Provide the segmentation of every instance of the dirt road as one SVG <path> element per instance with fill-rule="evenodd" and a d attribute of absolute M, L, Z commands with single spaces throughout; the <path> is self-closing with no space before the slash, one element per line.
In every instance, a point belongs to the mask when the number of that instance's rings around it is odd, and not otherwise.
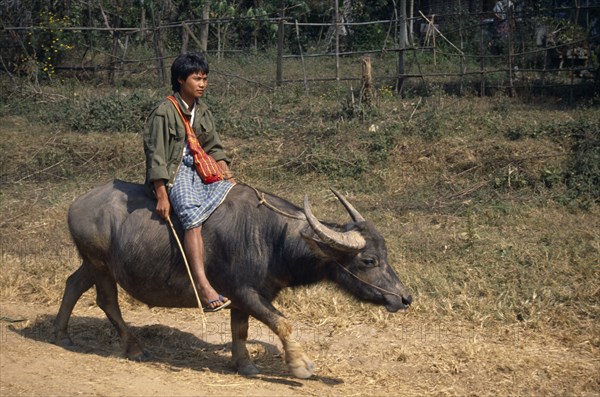
<path fill-rule="evenodd" d="M 122 358 L 116 334 L 100 310 L 91 304 L 76 306 L 69 330 L 77 346 L 72 351 L 50 344 L 52 319 L 58 307 L 3 300 L 0 307 L 1 325 L 0 395 L 5 396 L 33 395 L 164 396 L 215 396 L 346 395 L 551 395 L 568 394 L 591 395 L 598 391 L 598 358 L 590 355 L 584 345 L 580 349 L 566 348 L 554 340 L 525 331 L 518 326 L 492 329 L 476 328 L 466 323 L 440 324 L 424 323 L 416 316 L 398 314 L 393 326 L 383 329 L 359 323 L 338 330 L 330 326 L 315 328 L 296 323 L 296 335 L 318 366 L 317 375 L 306 381 L 289 376 L 282 359 L 280 342 L 262 325 L 252 321 L 249 349 L 263 374 L 250 378 L 239 376 L 229 368 L 229 327 L 228 312 L 209 315 L 205 334 L 198 311 L 151 309 L 140 306 L 124 310 L 124 316 L 155 359 L 149 362 L 131 362 Z"/>

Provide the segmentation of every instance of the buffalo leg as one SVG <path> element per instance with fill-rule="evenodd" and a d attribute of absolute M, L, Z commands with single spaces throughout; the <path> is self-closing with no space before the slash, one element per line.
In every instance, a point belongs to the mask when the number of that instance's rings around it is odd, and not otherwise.
<path fill-rule="evenodd" d="M 246 347 L 246 342 L 248 337 L 249 315 L 246 313 L 236 309 L 231 309 L 231 316 L 232 348 L 232 363 L 238 372 L 243 375 L 248 376 L 255 375 L 259 373 L 258 369 L 251 360 Z"/>
<path fill-rule="evenodd" d="M 118 303 L 118 294 L 116 282 L 108 273 L 99 270 L 95 273 L 97 297 L 97 304 L 103 310 L 110 321 L 116 329 L 118 333 L 124 348 L 125 355 L 128 359 L 136 361 L 141 361 L 149 359 L 150 355 L 142 348 L 140 343 L 131 332 L 124 321 Z"/>
<path fill-rule="evenodd" d="M 59 311 L 54 322 L 54 333 L 55 343 L 64 347 L 69 347 L 74 345 L 68 333 L 68 323 L 74 307 L 82 294 L 91 288 L 94 283 L 89 264 L 84 261 L 80 267 L 67 279 L 65 290 Z"/>
<path fill-rule="evenodd" d="M 253 317 L 267 325 L 280 339 L 283 345 L 285 356 L 285 361 L 293 375 L 299 378 L 308 378 L 314 374 L 314 364 L 305 353 L 300 344 L 292 336 L 292 327 L 288 320 L 267 300 L 262 297 L 256 291 L 244 294 L 245 301 L 244 310 L 248 312 Z M 232 339 L 236 337 L 232 333 Z"/>

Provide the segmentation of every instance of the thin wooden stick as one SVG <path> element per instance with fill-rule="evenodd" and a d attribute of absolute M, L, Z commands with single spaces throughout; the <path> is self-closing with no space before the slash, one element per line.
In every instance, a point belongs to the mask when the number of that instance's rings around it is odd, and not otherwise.
<path fill-rule="evenodd" d="M 58 162 L 51 165 L 45 168 L 34 172 L 25 176 L 14 182 L 14 183 L 18 183 L 33 176 L 46 171 L 55 167 L 65 162 L 65 159 L 63 159 Z"/>
<path fill-rule="evenodd" d="M 424 18 L 428 23 L 428 24 L 432 25 L 434 29 L 434 33 L 436 32 L 447 42 L 454 48 L 458 51 L 460 55 L 464 55 L 463 51 L 461 50 L 457 47 L 438 30 L 433 23 L 433 17 L 430 21 L 420 10 L 419 13 L 423 19 Z M 435 39 L 435 33 L 434 35 L 434 41 Z"/>
<path fill-rule="evenodd" d="M 172 222 L 168 216 L 165 221 L 169 224 L 177 243 L 184 260 L 186 267 L 194 292 L 198 305 L 202 314 L 202 325 L 203 327 L 202 332 L 204 336 L 206 333 L 206 318 L 200 298 L 193 278 L 189 264 L 182 245 L 179 238 L 174 226 Z"/>

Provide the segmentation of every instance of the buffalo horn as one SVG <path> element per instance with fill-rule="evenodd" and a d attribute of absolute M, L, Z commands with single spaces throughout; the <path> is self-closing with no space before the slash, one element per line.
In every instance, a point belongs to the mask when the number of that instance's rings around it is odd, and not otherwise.
<path fill-rule="evenodd" d="M 332 191 L 344 206 L 350 215 L 354 222 L 365 222 L 365 220 L 363 216 L 356 210 L 352 204 L 350 204 L 342 194 L 337 191 L 333 189 L 331 189 Z"/>
<path fill-rule="evenodd" d="M 327 245 L 335 249 L 346 251 L 357 251 L 365 247 L 366 242 L 360 233 L 356 231 L 341 232 L 331 229 L 324 225 L 313 215 L 308 201 L 308 197 L 305 194 L 304 201 L 304 210 L 307 220 L 311 227 L 320 239 Z"/>

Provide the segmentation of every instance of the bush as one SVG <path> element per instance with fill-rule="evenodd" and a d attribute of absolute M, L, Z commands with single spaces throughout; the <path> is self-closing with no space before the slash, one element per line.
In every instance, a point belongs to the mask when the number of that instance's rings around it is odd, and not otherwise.
<path fill-rule="evenodd" d="M 1 80 L 3 95 L 0 99 L 0 116 L 5 115 L 23 116 L 32 121 L 38 121 L 57 129 L 63 128 L 84 132 L 142 132 L 145 121 L 151 111 L 161 98 L 151 92 L 138 89 L 132 94 L 120 92 L 113 89 L 103 92 L 95 87 L 89 87 L 82 90 L 78 90 L 79 83 L 74 80 L 42 86 L 30 84 L 17 85 L 7 80 Z"/>
<path fill-rule="evenodd" d="M 564 173 L 564 177 L 568 188 L 575 197 L 583 195 L 589 196 L 597 202 L 600 202 L 600 125 L 596 124 L 595 126 L 589 126 L 585 130 L 581 130 L 573 134 L 574 141 L 571 155 L 568 159 Z"/>
<path fill-rule="evenodd" d="M 561 169 L 544 170 L 539 179 L 548 187 L 553 187 L 560 183 L 564 183 L 568 190 L 568 198 L 573 199 L 584 196 L 600 203 L 600 122 L 582 119 L 560 123 L 535 126 L 529 129 L 517 128 L 509 128 L 506 135 L 509 140 L 517 140 L 527 138 L 534 138 L 539 139 L 548 138 L 571 146 L 571 151 Z"/>
<path fill-rule="evenodd" d="M 123 95 L 116 93 L 94 100 L 86 100 L 79 104 L 78 109 L 69 121 L 70 127 L 78 131 L 117 132 L 141 132 L 144 127 L 144 122 L 146 118 L 157 103 L 157 99 L 141 92 L 137 92 L 130 95 Z"/>

